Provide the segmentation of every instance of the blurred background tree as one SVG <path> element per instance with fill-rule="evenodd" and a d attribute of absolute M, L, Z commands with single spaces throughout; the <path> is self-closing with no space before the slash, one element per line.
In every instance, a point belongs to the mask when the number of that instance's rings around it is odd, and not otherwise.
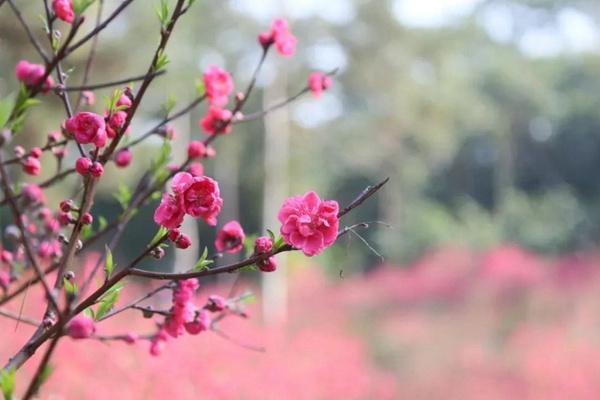
<path fill-rule="evenodd" d="M 292 105 L 281 129 L 287 131 L 290 155 L 285 164 L 270 165 L 264 150 L 265 133 L 277 137 L 277 124 L 266 130 L 264 120 L 240 125 L 216 147 L 231 163 L 205 163 L 207 174 L 226 177 L 222 184 L 236 200 L 225 207 L 222 223 L 238 216 L 248 232 L 259 232 L 273 216 L 261 215 L 261 205 L 272 193 L 263 186 L 269 169 L 277 167 L 289 194 L 316 188 L 323 196 L 347 202 L 365 185 L 390 175 L 391 181 L 383 194 L 344 222 L 386 221 L 392 228 L 377 226 L 360 234 L 391 263 L 406 262 L 434 247 L 454 242 L 480 249 L 504 241 L 515 241 L 533 249 L 552 253 L 595 246 L 600 238 L 600 182 L 594 174 L 600 167 L 600 56 L 600 4 L 593 0 L 452 0 L 440 1 L 436 8 L 416 0 L 249 1 L 199 1 L 170 46 L 168 75 L 158 80 L 131 133 L 134 138 L 161 117 L 161 103 L 173 95 L 181 106 L 194 96 L 193 84 L 207 65 L 219 64 L 232 71 L 239 87 L 245 85 L 260 54 L 254 39 L 274 15 L 288 16 L 299 39 L 298 63 L 270 57 L 259 82 L 259 94 L 248 103 L 247 111 L 260 110 L 269 98 L 293 94 L 303 86 L 309 71 L 339 69 L 334 86 L 320 101 L 307 97 Z M 94 71 L 97 82 L 140 73 L 148 61 L 144 57 L 157 39 L 158 22 L 151 7 L 145 3 L 132 6 L 110 31 L 101 33 Z M 38 61 L 8 6 L 0 11 L 0 96 L 17 88 L 12 69 L 19 58 Z M 333 273 L 365 270 L 382 260 L 356 237 L 352 235 L 322 257 Z M 60 126 L 60 104 L 52 95 L 43 99 L 54 107 L 37 109 L 19 139 L 24 145 Z M 122 253 L 141 247 L 153 232 L 152 207 L 141 211 Z M 196 123 L 204 112 L 202 107 L 176 124 L 180 143 L 203 134 Z M 79 82 L 87 52 L 84 48 L 68 59 L 72 82 Z M 43 37 L 37 2 L 22 2 L 23 13 Z M 107 172 L 125 184 L 133 182 L 143 169 L 117 170 L 111 167 Z M 109 191 L 95 209 L 108 216 L 119 208 Z M 134 158 L 156 153 L 161 142 L 156 139 L 134 151 Z M 199 225 L 199 236 L 203 244 L 211 245 L 214 233 Z M 63 187 L 50 193 L 57 200 L 74 187 L 67 179 Z M 105 12 L 120 3 L 116 0 L 103 0 Z M 98 91 L 97 111 L 101 109 L 104 92 Z M 261 89 L 272 84 L 277 88 L 270 95 Z"/>

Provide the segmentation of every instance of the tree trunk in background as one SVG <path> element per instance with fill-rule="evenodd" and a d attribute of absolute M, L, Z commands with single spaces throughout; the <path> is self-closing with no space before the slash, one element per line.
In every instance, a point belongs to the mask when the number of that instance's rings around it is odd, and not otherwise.
<path fill-rule="evenodd" d="M 265 117 L 264 163 L 263 232 L 271 228 L 277 235 L 279 223 L 277 219 L 277 211 L 289 193 L 289 133 L 290 129 L 288 108 L 284 107 L 276 112 Z M 269 324 L 285 321 L 287 310 L 287 275 L 286 271 L 287 257 L 283 252 L 277 256 L 278 267 L 275 272 L 262 274 L 262 302 L 264 321 Z M 264 91 L 263 106 L 265 108 L 270 104 L 287 97 L 287 75 L 280 69 L 276 82 Z"/>
<path fill-rule="evenodd" d="M 224 200 L 221 212 L 218 219 L 217 229 L 221 228 L 224 224 L 234 219 L 239 221 L 239 177 L 241 140 L 236 140 L 235 134 L 243 134 L 239 131 L 232 133 L 232 136 L 221 142 L 218 152 L 218 157 L 214 157 L 215 167 L 215 178 L 219 184 L 221 196 Z M 238 278 L 240 274 L 220 274 L 217 279 L 220 284 L 233 285 Z M 238 261 L 245 252 L 242 251 L 236 254 L 225 253 L 218 263 L 228 263 Z M 242 139 L 241 137 L 236 139 Z M 204 245 L 210 245 L 206 243 Z"/>
<path fill-rule="evenodd" d="M 181 232 L 189 236 L 192 242 L 192 246 L 185 251 L 175 251 L 173 271 L 177 272 L 182 272 L 194 265 L 197 260 L 199 253 L 199 237 L 196 222 L 193 218 L 186 217 L 181 227 Z M 187 157 L 187 146 L 191 139 L 191 122 L 190 118 L 184 118 L 173 124 L 177 133 L 176 141 L 172 147 L 173 160 L 181 164 Z"/>

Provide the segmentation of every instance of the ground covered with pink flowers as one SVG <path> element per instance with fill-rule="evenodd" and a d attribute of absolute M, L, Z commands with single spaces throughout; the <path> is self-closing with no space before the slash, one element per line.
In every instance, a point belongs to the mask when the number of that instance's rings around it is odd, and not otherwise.
<path fill-rule="evenodd" d="M 319 267 L 299 268 L 292 271 L 288 324 L 266 327 L 260 324 L 259 300 L 249 307 L 251 319 L 243 320 L 233 316 L 222 321 L 218 328 L 237 341 L 247 345 L 265 347 L 264 353 L 246 349 L 209 332 L 196 336 L 187 335 L 168 342 L 159 358 L 150 356 L 148 341 L 134 344 L 65 340 L 59 348 L 53 379 L 47 384 L 43 398 L 130 399 L 168 398 L 185 399 L 209 398 L 230 399 L 513 399 L 596 399 L 600 389 L 600 254 L 595 252 L 546 259 L 511 244 L 480 253 L 451 248 L 431 252 L 410 266 L 383 266 L 366 276 L 326 279 Z M 129 328 L 143 333 L 152 330 L 152 322 L 124 314 L 98 326 L 99 334 L 122 334 L 118 328 L 134 322 L 139 326 Z M 30 332 L 29 327 L 21 324 L 15 334 L 15 323 L 2 320 L 3 339 L 0 354 L 4 359 Z M 24 307 L 28 316 L 36 317 L 35 303 L 40 295 L 31 291 Z M 199 302 L 212 293 L 227 295 L 228 288 L 201 287 Z M 32 372 L 30 363 L 22 375 Z M 169 304 L 168 295 L 163 304 Z"/>

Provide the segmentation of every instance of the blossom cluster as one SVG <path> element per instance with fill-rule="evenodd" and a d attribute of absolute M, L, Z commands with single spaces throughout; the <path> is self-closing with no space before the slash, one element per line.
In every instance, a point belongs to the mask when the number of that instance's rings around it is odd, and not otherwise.
<path fill-rule="evenodd" d="M 169 229 L 173 229 L 180 226 L 186 214 L 196 217 L 201 217 L 209 225 L 214 226 L 217 222 L 216 218 L 220 212 L 223 202 L 220 193 L 218 183 L 210 177 L 204 176 L 194 176 L 187 172 L 180 172 L 175 175 L 172 181 L 171 186 L 173 193 L 164 193 L 160 204 L 156 210 L 154 215 L 154 219 L 156 223 Z"/>
<path fill-rule="evenodd" d="M 193 302 L 195 293 L 199 286 L 197 279 L 193 278 L 179 281 L 173 291 L 172 304 L 169 314 L 165 319 L 164 323 L 160 325 L 157 331 L 151 338 L 150 353 L 155 356 L 159 356 L 169 336 L 176 338 L 186 333 L 196 335 L 211 328 L 212 319 L 210 312 L 222 312 L 228 308 L 228 303 L 226 299 L 218 295 L 211 295 L 205 305 L 201 308 L 197 308 Z"/>

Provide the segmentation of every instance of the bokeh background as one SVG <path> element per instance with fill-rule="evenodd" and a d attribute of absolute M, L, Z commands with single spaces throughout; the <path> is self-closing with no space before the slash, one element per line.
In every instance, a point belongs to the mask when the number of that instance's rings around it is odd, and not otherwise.
<path fill-rule="evenodd" d="M 312 190 L 346 204 L 367 185 L 391 177 L 386 188 L 343 221 L 345 225 L 369 220 L 369 229 L 356 231 L 319 257 L 308 260 L 296 254 L 280 258 L 281 271 L 264 277 L 250 273 L 206 282 L 200 292 L 226 294 L 252 288 L 257 295 L 250 321 L 233 321 L 222 328 L 234 340 L 266 348 L 266 353 L 251 351 L 215 335 L 171 341 L 164 358 L 150 360 L 144 344 L 133 350 L 119 345 L 89 349 L 79 342 L 62 346 L 63 361 L 49 387 L 56 398 L 99 398 L 126 393 L 125 398 L 151 398 L 167 395 L 188 399 L 199 393 L 208 398 L 359 398 L 477 399 L 532 398 L 597 398 L 600 369 L 599 291 L 600 179 L 600 4 L 594 0 L 230 0 L 199 0 L 181 21 L 170 44 L 168 74 L 156 80 L 133 124 L 132 139 L 162 118 L 161 105 L 172 96 L 180 108 L 194 97 L 194 83 L 207 65 L 216 64 L 231 70 L 238 88 L 244 88 L 261 53 L 255 38 L 277 16 L 287 16 L 298 39 L 298 53 L 291 59 L 270 55 L 246 111 L 255 112 L 302 89 L 309 71 L 338 69 L 333 86 L 319 101 L 308 96 L 260 121 L 240 125 L 216 143 L 218 157 L 205 163 L 206 174 L 219 180 L 226 203 L 219 224 L 238 218 L 249 234 L 277 228 L 276 212 L 285 196 Z M 101 35 L 92 83 L 144 73 L 157 40 L 159 25 L 154 10 L 159 1 L 137 1 Z M 12 69 L 19 58 L 38 61 L 17 21 L 7 6 L 0 8 L 0 97 L 17 88 Z M 133 166 L 123 171 L 110 166 L 93 211 L 110 219 L 120 210 L 114 195 L 116 184 L 134 186 L 162 144 L 157 138 L 135 149 Z M 28 148 L 59 126 L 64 117 L 58 99 L 46 95 L 43 107 L 36 107 L 18 140 Z M 189 221 L 185 228 L 199 245 L 185 252 L 169 253 L 167 262 L 144 267 L 183 270 L 193 264 L 204 245 L 212 248 L 215 231 Z M 153 205 L 140 211 L 117 252 L 118 258 L 131 259 L 154 233 Z M 176 122 L 175 160 L 183 160 L 187 140 L 203 137 L 197 122 L 204 112 L 203 106 Z M 17 2 L 42 39 L 39 1 Z M 79 82 L 87 52 L 85 48 L 69 56 L 70 82 Z M 75 178 L 47 192 L 55 203 L 76 187 Z M 99 113 L 108 91 L 97 91 Z M 105 15 L 120 1 L 104 0 Z M 93 24 L 95 6 L 88 11 L 87 29 Z M 149 283 L 140 281 L 131 291 L 143 290 Z M 11 353 L 7 341 L 0 349 L 2 355 Z M 118 323 L 100 329 L 121 330 Z M 7 210 L 2 210 L 2 223 L 8 220 Z M 88 350 L 99 357 L 82 356 Z M 47 168 L 40 180 L 53 172 Z"/>

